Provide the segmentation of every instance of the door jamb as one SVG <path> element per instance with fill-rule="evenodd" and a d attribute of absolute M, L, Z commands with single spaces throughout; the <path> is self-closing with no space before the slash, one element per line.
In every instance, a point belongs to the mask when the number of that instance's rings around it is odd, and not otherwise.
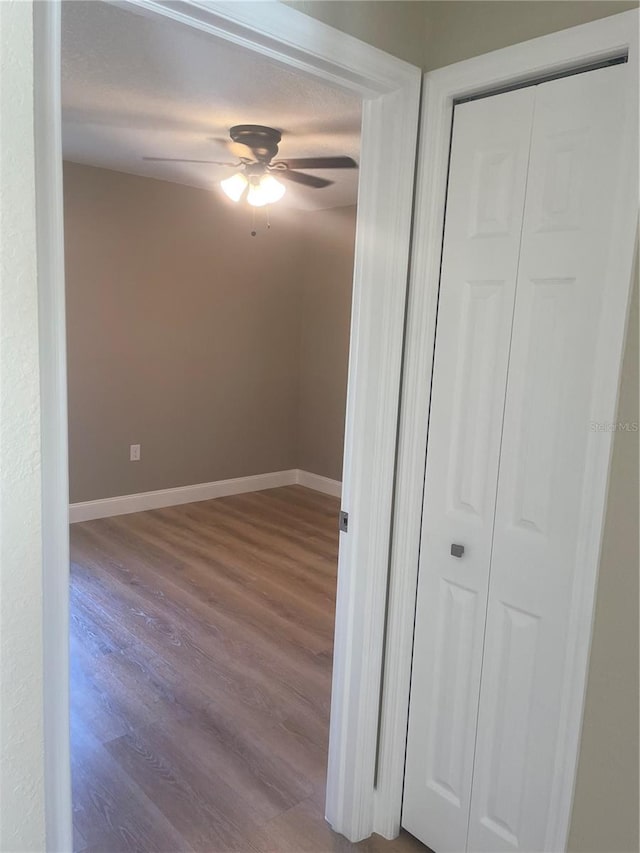
<path fill-rule="evenodd" d="M 382 699 L 374 830 L 388 838 L 395 837 L 400 830 L 415 608 L 428 423 L 450 135 L 455 100 L 580 67 L 628 52 L 628 98 L 635 115 L 629 125 L 637 129 L 638 79 L 638 10 L 632 10 L 479 56 L 426 74 L 424 89 L 416 195 L 415 233 L 421 236 L 414 243 L 408 299 L 406 339 L 402 388 L 384 675 Z M 563 715 L 554 791 L 555 807 L 547 834 L 549 850 L 566 850 L 580 742 L 598 567 L 612 445 L 611 432 L 590 443 L 581 526 L 581 549 L 584 575 L 574 589 L 570 678 Z M 628 201 L 621 215 L 617 241 L 620 248 L 617 274 L 601 329 L 596 422 L 615 422 L 637 220 L 637 198 Z M 638 177 L 629 176 L 629 185 L 636 190 Z"/>
<path fill-rule="evenodd" d="M 362 134 L 351 330 L 342 506 L 350 515 L 350 531 L 340 539 L 326 816 L 333 828 L 355 842 L 370 835 L 374 827 L 374 778 L 395 459 L 421 73 L 419 69 L 280 3 L 186 2 L 164 3 L 153 0 L 116 0 L 115 5 L 134 13 L 169 19 L 243 46 L 362 96 L 363 100 Z M 68 684 L 68 585 L 69 579 L 66 378 L 64 288 L 61 121 L 60 112 L 61 8 L 58 1 L 35 4 L 34 88 L 37 111 L 36 146 L 37 239 L 39 271 L 43 505 L 44 639 L 45 794 L 47 822 L 47 850 L 71 850 L 71 811 Z"/>

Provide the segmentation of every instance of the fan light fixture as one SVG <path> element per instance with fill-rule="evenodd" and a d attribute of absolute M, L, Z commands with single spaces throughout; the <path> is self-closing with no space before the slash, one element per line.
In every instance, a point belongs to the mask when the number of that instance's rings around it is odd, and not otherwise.
<path fill-rule="evenodd" d="M 293 182 L 308 188 L 320 189 L 330 186 L 333 181 L 298 170 L 337 169 L 357 169 L 357 163 L 350 156 L 328 156 L 296 158 L 284 160 L 277 159 L 282 131 L 267 126 L 246 124 L 233 126 L 229 129 L 230 140 L 221 140 L 235 159 L 235 163 L 216 160 L 145 156 L 144 160 L 162 162 L 180 162 L 228 167 L 241 170 L 221 182 L 222 189 L 229 198 L 236 203 L 245 199 L 252 207 L 262 207 L 279 201 L 284 196 L 286 183 Z M 285 184 L 275 178 L 271 172 L 276 172 Z"/>
<path fill-rule="evenodd" d="M 257 207 L 275 203 L 281 199 L 285 193 L 286 187 L 270 174 L 266 174 L 262 176 L 257 184 L 251 183 L 248 194 L 247 200 L 249 204 Z"/>
<path fill-rule="evenodd" d="M 270 174 L 254 175 L 247 176 L 239 172 L 231 177 L 222 181 L 221 186 L 226 195 L 235 202 L 239 201 L 244 195 L 248 187 L 247 198 L 248 204 L 255 207 L 260 207 L 280 201 L 287 188 Z"/>

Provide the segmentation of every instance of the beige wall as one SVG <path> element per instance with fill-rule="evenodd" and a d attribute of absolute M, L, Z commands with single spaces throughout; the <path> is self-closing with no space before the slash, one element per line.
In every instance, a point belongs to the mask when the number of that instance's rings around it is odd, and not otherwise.
<path fill-rule="evenodd" d="M 638 716 L 638 434 L 616 434 L 605 534 L 603 545 L 583 732 L 569 842 L 571 853 L 606 853 L 638 851 Z M 428 70 L 548 33 L 637 7 L 638 2 L 591 2 L 552 0 L 546 2 L 465 0 L 447 0 L 443 2 L 415 2 L 411 15 L 406 17 L 398 5 L 398 24 L 390 24 L 387 11 L 378 13 L 378 2 L 345 4 L 307 1 L 290 5 Z M 637 293 L 626 343 L 618 421 L 638 422 L 638 312 Z M 420 6 L 427 21 L 423 52 L 418 53 L 415 37 L 425 32 L 415 20 Z M 370 18 L 390 26 L 400 41 L 395 43 L 387 33 L 379 34 Z M 407 24 L 416 29 L 407 35 Z"/>
<path fill-rule="evenodd" d="M 420 67 L 429 70 L 519 42 L 618 13 L 638 6 L 637 0 L 626 2 L 619 0 L 408 0 L 346 0 L 285 0 L 287 5 Z"/>
<path fill-rule="evenodd" d="M 0 2 L 0 494 L 0 851 L 32 853 L 45 850 L 43 701 L 41 479 L 38 324 L 33 127 L 33 35 L 32 6 L 28 2 Z"/>
<path fill-rule="evenodd" d="M 301 277 L 299 406 L 298 411 L 298 468 L 341 481 L 347 378 L 356 211 L 356 206 L 306 214 L 301 221 L 304 245 L 309 247 Z"/>
<path fill-rule="evenodd" d="M 638 536 L 638 486 L 639 456 L 638 433 L 621 430 L 615 433 L 609 495 L 599 578 L 581 750 L 569 847 L 570 853 L 630 853 L 639 849 L 638 814 L 640 799 L 638 771 L 639 740 L 638 732 L 639 658 L 638 650 L 639 557 Z M 636 263 L 634 296 L 632 300 L 617 419 L 622 424 L 637 425 L 639 421 L 639 377 L 638 284 Z"/>
<path fill-rule="evenodd" d="M 73 502 L 288 469 L 296 467 L 298 286 L 296 278 L 298 245 L 290 239 L 290 227 L 275 220 L 270 231 L 251 238 L 249 213 L 209 192 L 171 183 L 67 163 L 64 170 L 69 397 L 70 491 Z M 129 444 L 141 443 L 141 462 L 129 462 Z"/>
<path fill-rule="evenodd" d="M 426 71 L 536 37 L 601 18 L 636 7 L 638 2 L 618 2 L 614 0 L 547 0 L 543 2 L 527 0 L 487 2 L 483 0 L 439 0 L 425 3 L 426 9 L 428 36 L 424 48 L 422 66 Z"/>
<path fill-rule="evenodd" d="M 301 467 L 339 480 L 341 473 L 355 210 L 290 214 L 289 220 L 274 209 L 272 228 L 251 238 L 249 212 L 224 201 L 216 193 L 66 162 L 64 174 L 69 398 L 70 500 L 76 502 Z M 141 461 L 129 462 L 129 444 L 141 443 Z"/>
<path fill-rule="evenodd" d="M 414 0 L 377 0 L 370 2 L 363 0 L 284 0 L 285 3 L 319 20 L 418 66 L 422 65 L 427 34 L 427 20 L 424 9 L 425 3 Z"/>

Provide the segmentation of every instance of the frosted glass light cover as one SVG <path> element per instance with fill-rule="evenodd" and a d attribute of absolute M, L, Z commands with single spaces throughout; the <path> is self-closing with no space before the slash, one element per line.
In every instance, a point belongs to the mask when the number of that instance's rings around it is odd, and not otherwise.
<path fill-rule="evenodd" d="M 277 202 L 285 193 L 285 186 L 270 175 L 264 175 L 260 180 L 259 184 L 251 184 L 249 188 L 247 199 L 248 203 L 253 206 L 258 207 Z"/>
<path fill-rule="evenodd" d="M 271 175 L 268 174 L 263 176 L 260 183 L 260 187 L 267 200 L 266 203 L 271 204 L 280 200 L 285 193 L 286 189 L 284 185 Z"/>
<path fill-rule="evenodd" d="M 247 178 L 242 173 L 237 173 L 232 176 L 222 181 L 221 186 L 226 195 L 235 202 L 239 201 L 248 184 Z"/>

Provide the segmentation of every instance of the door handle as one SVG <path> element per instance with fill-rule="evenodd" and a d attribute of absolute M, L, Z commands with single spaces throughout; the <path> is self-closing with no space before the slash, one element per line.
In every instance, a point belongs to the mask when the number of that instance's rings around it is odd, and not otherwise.
<path fill-rule="evenodd" d="M 451 544 L 450 552 L 452 556 L 459 558 L 463 556 L 465 549 L 463 545 L 457 544 Z"/>

